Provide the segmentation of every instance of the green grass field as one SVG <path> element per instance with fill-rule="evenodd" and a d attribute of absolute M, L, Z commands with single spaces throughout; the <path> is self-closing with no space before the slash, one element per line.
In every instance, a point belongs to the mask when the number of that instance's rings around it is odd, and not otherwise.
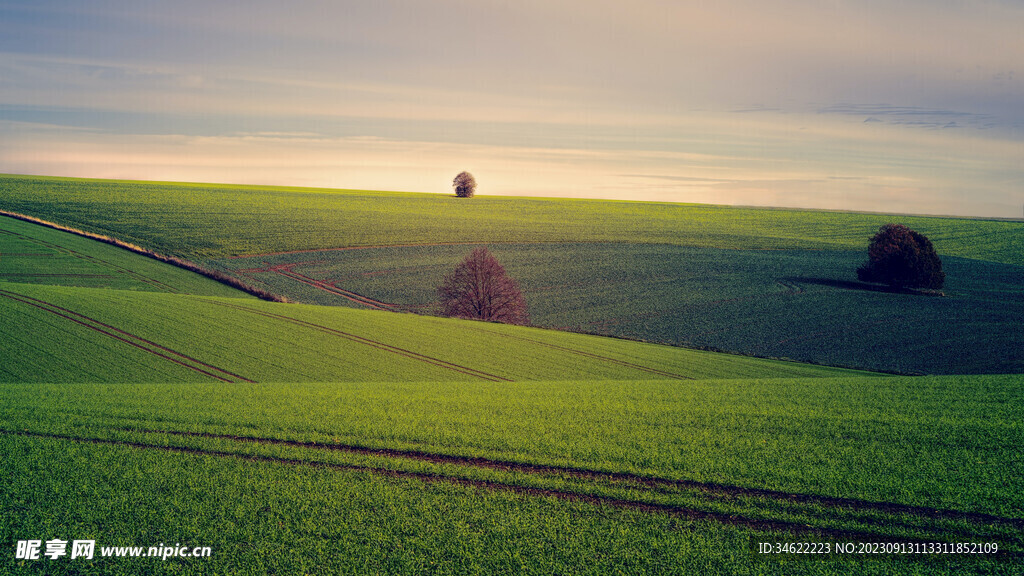
<path fill-rule="evenodd" d="M 75 235 L 7 217 L 0 216 L 0 282 L 86 287 L 249 298 L 249 296 L 208 278 L 130 252 L 120 248 Z"/>
<path fill-rule="evenodd" d="M 303 305 L 181 295 L 0 283 L 0 330 L 4 357 L 18 359 L 0 366 L 0 379 L 7 382 L 88 381 L 236 381 L 277 382 L 300 381 L 503 381 L 569 379 L 688 379 L 714 377 L 751 377 L 832 375 L 844 372 L 835 368 L 752 358 L 519 327 L 507 327 L 456 320 Z"/>
<path fill-rule="evenodd" d="M 150 545 L 173 540 L 212 547 L 213 557 L 168 562 L 107 559 L 94 563 L 105 572 L 173 569 L 181 573 L 341 572 L 456 573 L 523 571 L 534 573 L 687 573 L 702 566 L 710 574 L 843 573 L 1012 574 L 1024 549 L 1019 449 L 1024 436 L 1018 417 L 1024 402 L 1017 377 L 845 378 L 668 382 L 413 383 L 263 385 L 223 384 L 137 385 L 1 385 L 5 466 L 17 478 L 0 493 L 6 509 L 23 511 L 3 524 L 7 540 L 70 532 L 110 545 Z M 1003 556 L 757 559 L 749 550 L 750 538 L 774 540 L 997 542 Z"/>
<path fill-rule="evenodd" d="M 1024 391 L 1020 352 L 1021 223 L 928 218 L 904 219 L 936 240 L 951 279 L 943 298 L 864 290 L 839 273 L 862 259 L 860 244 L 888 217 L 824 212 L 480 197 L 470 203 L 426 195 L 0 177 L 0 208 L 102 233 L 279 287 L 286 281 L 275 265 L 390 308 L 428 311 L 434 282 L 470 247 L 429 238 L 448 233 L 451 242 L 488 243 L 525 287 L 534 317 L 547 325 L 782 356 L 794 349 L 831 364 L 957 367 L 1006 375 L 893 376 L 583 334 L 337 306 L 264 302 L 176 268 L 98 242 L 0 217 L 0 494 L 0 539 L 12 548 L 19 539 L 94 539 L 101 546 L 209 545 L 211 558 L 121 558 L 16 560 L 12 549 L 0 572 L 16 574 L 481 574 L 1016 574 L 1024 557 Z M 997 543 L 1000 554 L 851 555 L 762 557 L 750 549 L 757 542 Z M 352 304 L 344 295 L 307 284 L 282 290 L 314 303 Z M 430 246 L 267 254 L 345 246 L 418 243 Z M 920 330 L 913 341 L 899 339 L 899 322 Z"/>

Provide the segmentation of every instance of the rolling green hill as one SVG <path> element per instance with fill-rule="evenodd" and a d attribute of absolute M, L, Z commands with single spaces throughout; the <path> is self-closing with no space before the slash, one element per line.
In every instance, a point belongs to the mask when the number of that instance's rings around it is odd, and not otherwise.
<path fill-rule="evenodd" d="M 0 216 L 0 282 L 8 282 L 71 286 L 249 298 L 246 294 L 206 277 L 98 241 L 12 218 Z"/>
<path fill-rule="evenodd" d="M 341 452 L 330 446 L 351 448 L 349 456 L 425 462 L 428 455 L 453 458 L 433 464 L 474 466 L 473 459 L 679 481 L 726 485 L 1018 517 L 1024 516 L 1024 463 L 1017 457 L 1024 435 L 1019 415 L 1024 408 L 1024 394 L 1018 376 L 953 376 L 876 378 L 846 375 L 821 378 L 709 379 L 682 383 L 664 380 L 493 382 L 372 382 L 276 384 L 39 384 L 0 387 L 4 430 L 131 440 L 172 439 L 174 445 L 241 446 L 240 441 L 254 439 L 247 451 L 263 454 L 302 448 L 307 454 Z"/>
<path fill-rule="evenodd" d="M 256 301 L 168 294 L 0 283 L 0 350 L 9 361 L 0 366 L 0 380 L 10 382 L 95 382 L 223 381 L 227 382 L 352 381 L 506 381 L 566 379 L 688 379 L 712 377 L 752 377 L 834 375 L 844 371 L 828 367 L 759 359 L 581 335 L 403 314 Z"/>
<path fill-rule="evenodd" d="M 533 321 L 537 326 L 776 358 L 910 374 L 1015 373 L 1024 371 L 1024 299 L 1024 222 L 693 205 L 530 198 L 479 197 L 469 200 L 429 194 L 0 176 L 0 207 L 127 240 L 164 253 L 188 258 L 301 302 L 431 312 L 440 280 L 474 244 L 488 244 L 523 286 Z M 949 271 L 946 298 L 931 298 L 880 291 L 856 281 L 855 268 L 863 262 L 867 240 L 880 224 L 896 220 L 910 225 L 933 240 Z"/>
<path fill-rule="evenodd" d="M 8 218 L 0 218 L 0 315 L 0 350 L 8 360 L 0 365 L 0 381 L 23 382 L 294 381 L 498 381 L 572 379 L 690 379 L 708 377 L 760 377 L 840 374 L 842 370 L 533 329 L 385 312 L 257 301 L 208 279 L 100 242 Z"/>
<path fill-rule="evenodd" d="M 621 242 L 743 249 L 857 250 L 866 248 L 867 239 L 893 216 L 806 210 L 780 210 L 704 205 L 541 198 L 477 197 L 469 200 L 433 194 L 149 182 L 115 181 L 0 175 L 0 209 L 18 212 L 132 242 L 166 254 L 199 260 L 239 255 L 356 246 L 451 243 L 546 242 Z M 1024 222 L 922 217 L 899 217 L 900 221 L 931 238 L 940 254 L 1014 264 L 1024 264 Z"/>

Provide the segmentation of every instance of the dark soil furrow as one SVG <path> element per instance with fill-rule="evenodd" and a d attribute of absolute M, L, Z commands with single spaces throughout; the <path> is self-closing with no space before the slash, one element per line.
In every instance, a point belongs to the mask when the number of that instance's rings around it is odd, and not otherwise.
<path fill-rule="evenodd" d="M 939 509 L 888 502 L 881 502 L 752 488 L 686 480 L 676 480 L 619 472 L 607 472 L 583 468 L 533 464 L 484 458 L 449 455 L 409 450 L 378 448 L 341 444 L 231 435 L 202 432 L 155 430 L 124 428 L 123 431 L 200 437 L 266 444 L 275 444 L 306 448 L 341 451 L 369 455 L 411 459 L 441 464 L 452 464 L 534 474 L 559 474 L 573 477 L 628 482 L 649 486 L 663 486 L 695 490 L 738 497 L 749 496 L 795 503 L 811 504 L 856 510 L 906 514 L 925 517 L 968 521 L 987 524 L 1006 524 L 1024 529 L 1024 519 L 1003 517 L 989 514 Z"/>
<path fill-rule="evenodd" d="M 646 512 L 670 514 L 691 520 L 710 521 L 762 531 L 808 533 L 837 538 L 866 539 L 873 542 L 897 541 L 902 542 L 931 542 L 935 540 L 902 536 L 896 537 L 879 532 L 812 526 L 804 523 L 751 517 L 700 510 L 675 505 L 643 502 L 578 493 L 570 491 L 529 487 L 494 481 L 476 480 L 441 474 L 398 470 L 349 464 L 313 462 L 296 459 L 261 455 L 253 455 L 195 448 L 148 444 L 139 442 L 94 438 L 82 438 L 69 435 L 20 431 L 0 430 L 0 434 L 63 440 L 86 443 L 159 450 L 168 452 L 237 459 L 247 461 L 362 472 L 394 478 L 419 480 L 426 482 L 442 482 L 487 490 L 501 490 L 536 497 L 547 497 L 602 506 L 610 506 Z"/>
<path fill-rule="evenodd" d="M 511 382 L 512 380 L 471 368 L 384 343 L 317 324 L 278 314 L 257 310 L 243 306 L 219 301 L 205 300 L 209 303 L 291 323 L 323 332 L 352 341 L 429 364 L 486 380 L 497 382 Z"/>
<path fill-rule="evenodd" d="M 225 382 L 233 382 L 237 380 L 254 383 L 254 381 L 201 361 L 171 349 L 68 309 L 34 298 L 11 292 L 0 290 L 0 296 L 20 302 L 59 316 L 112 338 L 218 380 Z"/>

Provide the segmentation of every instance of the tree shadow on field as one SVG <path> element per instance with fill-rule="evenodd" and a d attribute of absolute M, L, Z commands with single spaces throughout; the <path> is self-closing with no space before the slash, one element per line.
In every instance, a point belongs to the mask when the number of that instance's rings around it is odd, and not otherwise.
<path fill-rule="evenodd" d="M 929 290 L 895 287 L 884 285 L 867 283 L 863 282 L 830 278 L 789 277 L 782 280 L 793 282 L 820 285 L 848 290 L 852 290 L 926 296 L 937 297 L 942 297 L 946 295 L 943 292 L 935 290 Z"/>

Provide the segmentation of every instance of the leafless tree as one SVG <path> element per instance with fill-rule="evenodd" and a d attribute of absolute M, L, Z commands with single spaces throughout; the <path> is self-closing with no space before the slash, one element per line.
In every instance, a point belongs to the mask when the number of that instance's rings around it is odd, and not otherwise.
<path fill-rule="evenodd" d="M 513 324 L 527 324 L 529 320 L 525 301 L 516 282 L 507 275 L 503 267 L 486 248 L 481 247 L 473 250 L 445 279 L 438 292 L 444 315 L 461 318 L 476 319 Z"/>
<path fill-rule="evenodd" d="M 457 197 L 474 197 L 476 186 L 476 182 L 473 176 L 469 172 L 463 171 L 456 176 L 453 182 L 453 186 Z"/>

